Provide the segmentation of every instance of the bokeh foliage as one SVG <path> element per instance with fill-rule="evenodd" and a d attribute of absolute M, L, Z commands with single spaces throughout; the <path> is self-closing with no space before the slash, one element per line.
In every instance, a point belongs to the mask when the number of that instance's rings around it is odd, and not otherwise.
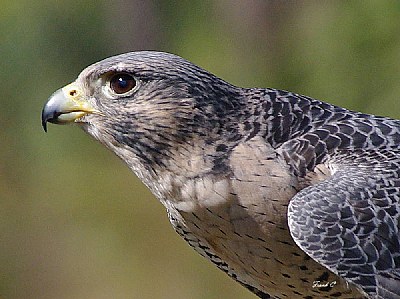
<path fill-rule="evenodd" d="M 164 209 L 118 159 L 75 127 L 50 126 L 48 135 L 43 133 L 40 126 L 40 113 L 43 104 L 51 93 L 74 79 L 81 69 L 97 60 L 126 51 L 145 49 L 173 52 L 194 62 L 236 85 L 281 88 L 316 97 L 354 110 L 400 118 L 400 2 L 396 1 L 175 1 L 85 1 L 2 0 L 0 14 L 0 253 L 0 298 L 255 298 L 251 293 L 232 281 L 189 248 L 173 231 L 168 222 Z"/>

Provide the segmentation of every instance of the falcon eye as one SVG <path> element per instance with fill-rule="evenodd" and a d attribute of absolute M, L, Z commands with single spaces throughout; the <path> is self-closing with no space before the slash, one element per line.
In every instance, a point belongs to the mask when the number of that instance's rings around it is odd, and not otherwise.
<path fill-rule="evenodd" d="M 136 80 L 131 75 L 127 74 L 116 74 L 111 78 L 110 82 L 110 86 L 111 90 L 117 94 L 123 94 L 128 92 L 133 89 L 136 85 Z"/>

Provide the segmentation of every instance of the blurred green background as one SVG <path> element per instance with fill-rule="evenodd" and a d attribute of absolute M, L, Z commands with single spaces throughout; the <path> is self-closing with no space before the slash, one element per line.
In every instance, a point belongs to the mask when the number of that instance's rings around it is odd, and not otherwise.
<path fill-rule="evenodd" d="M 43 133 L 40 123 L 41 108 L 52 92 L 73 80 L 84 67 L 103 58 L 124 52 L 143 49 L 168 51 L 184 57 L 234 84 L 249 87 L 274 87 L 298 92 L 355 110 L 400 118 L 400 1 L 109 1 L 43 1 L 2 0 L 0 14 L 0 298 L 69 298 L 256 298 L 198 255 L 178 237 L 170 226 L 163 207 L 122 163 L 102 146 L 91 139 L 76 127 L 50 125 L 48 134 Z"/>

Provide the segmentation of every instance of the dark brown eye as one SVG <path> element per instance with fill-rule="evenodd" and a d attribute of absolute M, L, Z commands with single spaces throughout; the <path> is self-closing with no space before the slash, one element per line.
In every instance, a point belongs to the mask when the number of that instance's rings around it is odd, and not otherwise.
<path fill-rule="evenodd" d="M 110 88 L 117 94 L 123 94 L 128 92 L 133 89 L 136 85 L 136 80 L 131 75 L 127 74 L 116 74 L 111 78 L 110 83 Z"/>

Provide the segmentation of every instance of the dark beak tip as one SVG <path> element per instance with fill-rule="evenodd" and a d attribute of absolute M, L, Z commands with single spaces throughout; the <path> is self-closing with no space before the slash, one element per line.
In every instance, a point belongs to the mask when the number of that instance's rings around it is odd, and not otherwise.
<path fill-rule="evenodd" d="M 41 121 L 42 126 L 44 131 L 47 132 L 47 122 L 49 117 L 47 116 L 49 116 L 47 111 L 46 110 L 46 104 L 45 106 L 42 110 Z"/>
<path fill-rule="evenodd" d="M 47 122 L 46 121 L 42 121 L 42 126 L 44 131 L 47 133 Z"/>

